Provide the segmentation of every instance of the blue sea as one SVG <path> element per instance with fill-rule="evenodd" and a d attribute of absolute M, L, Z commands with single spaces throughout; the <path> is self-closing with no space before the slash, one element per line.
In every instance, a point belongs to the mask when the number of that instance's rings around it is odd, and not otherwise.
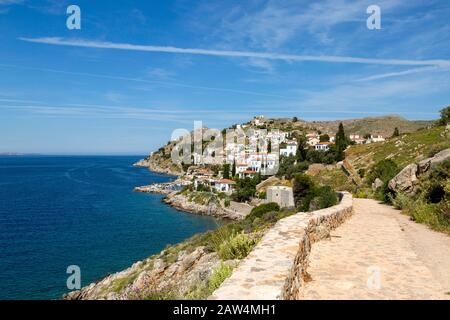
<path fill-rule="evenodd" d="M 111 273 L 119 271 L 142 259 L 159 252 L 167 245 L 177 243 L 195 234 L 216 228 L 221 223 L 213 218 L 183 213 L 161 203 L 162 195 L 146 194 L 133 192 L 134 186 L 170 181 L 173 177 L 153 173 L 144 168 L 131 167 L 140 157 L 0 157 L 0 299 L 57 299 L 67 292 L 66 281 L 69 275 L 65 273 L 69 265 L 80 266 L 82 286 L 87 285 Z"/>

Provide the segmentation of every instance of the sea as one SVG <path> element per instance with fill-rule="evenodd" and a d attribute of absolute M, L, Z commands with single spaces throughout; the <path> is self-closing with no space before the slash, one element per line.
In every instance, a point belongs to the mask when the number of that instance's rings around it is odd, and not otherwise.
<path fill-rule="evenodd" d="M 154 183 L 172 181 L 175 177 L 152 172 L 145 168 L 136 168 L 131 165 L 143 157 L 135 156 L 0 156 L 0 299 L 12 300 L 19 299 L 60 299 L 63 294 L 68 292 L 67 281 L 74 269 L 67 269 L 72 266 L 80 269 L 81 285 L 85 286 L 110 274 L 124 269 L 136 262 L 159 252 L 168 245 L 180 242 L 195 234 L 217 228 L 222 222 L 214 218 L 180 212 L 161 202 L 162 195 L 132 192 L 134 187 Z"/>

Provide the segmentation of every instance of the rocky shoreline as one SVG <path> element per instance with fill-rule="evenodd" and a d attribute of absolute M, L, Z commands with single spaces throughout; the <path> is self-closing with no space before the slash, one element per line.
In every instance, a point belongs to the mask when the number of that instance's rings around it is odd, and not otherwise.
<path fill-rule="evenodd" d="M 177 166 L 177 170 L 174 170 L 170 168 L 164 168 L 158 165 L 153 161 L 152 162 L 151 157 L 147 157 L 147 158 L 142 159 L 137 162 L 133 164 L 133 166 L 138 167 L 142 167 L 147 168 L 151 171 L 158 173 L 170 175 L 174 176 L 178 176 L 182 173 L 182 169 L 181 171 Z"/>
<path fill-rule="evenodd" d="M 217 253 L 211 252 L 201 245 L 192 252 L 180 251 L 173 262 L 167 261 L 165 250 L 156 255 L 135 263 L 130 267 L 122 271 L 111 274 L 98 281 L 76 291 L 68 293 L 63 296 L 63 300 L 122 300 L 170 298 L 186 297 L 197 286 L 205 286 L 212 273 L 221 263 Z M 149 159 L 143 159 L 133 165 L 137 167 L 146 167 L 155 172 L 166 174 L 179 176 L 175 181 L 135 187 L 134 192 L 155 193 L 164 195 L 162 202 L 180 211 L 232 220 L 241 220 L 248 214 L 253 207 L 249 205 L 233 203 L 225 209 L 224 201 L 213 195 L 206 203 L 200 204 L 190 199 L 190 193 L 180 193 L 183 187 L 190 183 L 182 180 L 178 174 L 154 166 Z M 174 297 L 159 296 L 165 292 L 170 292 Z M 225 264 L 236 265 L 237 261 L 225 261 Z"/>

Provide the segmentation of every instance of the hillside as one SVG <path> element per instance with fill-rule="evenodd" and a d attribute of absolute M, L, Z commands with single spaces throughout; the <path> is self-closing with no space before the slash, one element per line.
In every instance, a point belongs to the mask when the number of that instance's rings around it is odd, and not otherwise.
<path fill-rule="evenodd" d="M 394 131 L 395 128 L 397 127 L 401 133 L 408 133 L 416 131 L 422 128 L 430 127 L 434 121 L 426 121 L 422 120 L 412 121 L 408 120 L 397 115 L 386 115 L 388 116 L 376 117 L 370 117 L 358 119 L 339 120 L 329 121 L 315 121 L 311 123 L 318 129 L 325 132 L 334 132 L 338 126 L 340 122 L 342 122 L 348 134 L 353 133 L 363 135 L 369 133 L 382 135 L 386 137 L 390 137 Z"/>
<path fill-rule="evenodd" d="M 351 161 L 353 165 L 356 169 L 366 168 L 383 159 L 391 159 L 402 168 L 411 163 L 416 162 L 433 155 L 439 151 L 450 148 L 450 140 L 445 128 L 441 126 L 417 131 L 409 134 L 404 134 L 399 137 L 391 139 L 383 143 L 377 143 L 351 146 L 346 153 L 347 159 Z"/>
<path fill-rule="evenodd" d="M 287 131 L 292 131 L 297 130 L 302 131 L 315 130 L 319 130 L 323 132 L 335 134 L 340 122 L 342 122 L 346 130 L 347 134 L 357 134 L 364 135 L 369 133 L 382 135 L 386 137 L 390 137 L 394 131 L 395 128 L 397 127 L 401 133 L 408 133 L 416 131 L 422 128 L 430 127 L 435 122 L 433 121 L 417 120 L 411 121 L 397 115 L 385 115 L 387 116 L 361 118 L 357 119 L 349 119 L 326 121 L 307 121 L 299 119 L 290 119 L 286 118 L 282 119 L 269 119 L 265 125 L 267 129 L 276 128 Z"/>
<path fill-rule="evenodd" d="M 369 133 L 380 134 L 386 137 L 390 137 L 397 126 L 401 133 L 409 133 L 414 132 L 420 129 L 430 127 L 435 121 L 422 121 L 424 120 L 412 121 L 408 120 L 396 115 L 386 115 L 388 116 L 328 121 L 309 121 L 293 118 L 287 118 L 267 119 L 263 125 L 253 126 L 250 121 L 244 124 L 244 129 L 251 126 L 267 130 L 276 129 L 288 132 L 295 132 L 306 133 L 310 131 L 317 130 L 334 134 L 336 131 L 340 122 L 344 124 L 345 130 L 348 135 L 354 133 L 362 135 Z M 148 167 L 152 171 L 177 175 L 182 173 L 183 169 L 179 166 L 173 164 L 170 158 L 171 151 L 175 145 L 175 142 L 170 142 L 136 164 L 138 166 Z"/>

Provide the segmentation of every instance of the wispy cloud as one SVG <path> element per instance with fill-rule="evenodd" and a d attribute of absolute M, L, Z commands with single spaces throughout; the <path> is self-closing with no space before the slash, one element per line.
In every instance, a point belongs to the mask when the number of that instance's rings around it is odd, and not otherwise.
<path fill-rule="evenodd" d="M 339 63 L 373 64 L 384 65 L 436 66 L 443 67 L 450 67 L 450 60 L 441 59 L 427 60 L 386 59 L 366 58 L 346 56 L 315 55 L 303 55 L 246 51 L 217 50 L 194 48 L 182 48 L 170 46 L 139 45 L 133 44 L 95 41 L 80 39 L 67 39 L 55 37 L 31 38 L 21 37 L 18 39 L 29 42 L 61 46 L 85 47 L 89 48 L 112 49 L 151 52 L 199 55 L 226 57 L 254 58 L 274 60 L 293 61 L 301 62 L 304 61 Z"/>
<path fill-rule="evenodd" d="M 383 79 L 388 78 L 401 76 L 419 73 L 438 71 L 450 71 L 450 68 L 446 67 L 445 68 L 436 66 L 431 66 L 427 67 L 415 68 L 397 72 L 393 72 L 381 74 L 379 74 L 367 77 L 356 80 L 357 81 L 370 81 Z"/>
<path fill-rule="evenodd" d="M 274 94 L 254 91 L 246 90 L 240 90 L 228 88 L 216 87 L 204 86 L 192 85 L 185 83 L 172 81 L 154 80 L 145 79 L 111 75 L 68 71 L 44 68 L 39 68 L 4 64 L 0 64 L 0 67 L 9 68 L 14 68 L 28 70 L 33 70 L 37 71 L 61 74 L 78 76 L 85 77 L 89 77 L 113 80 L 135 82 L 140 83 L 157 84 L 166 86 L 179 87 L 202 90 L 224 92 L 247 95 L 287 99 L 290 99 L 290 97 Z"/>

